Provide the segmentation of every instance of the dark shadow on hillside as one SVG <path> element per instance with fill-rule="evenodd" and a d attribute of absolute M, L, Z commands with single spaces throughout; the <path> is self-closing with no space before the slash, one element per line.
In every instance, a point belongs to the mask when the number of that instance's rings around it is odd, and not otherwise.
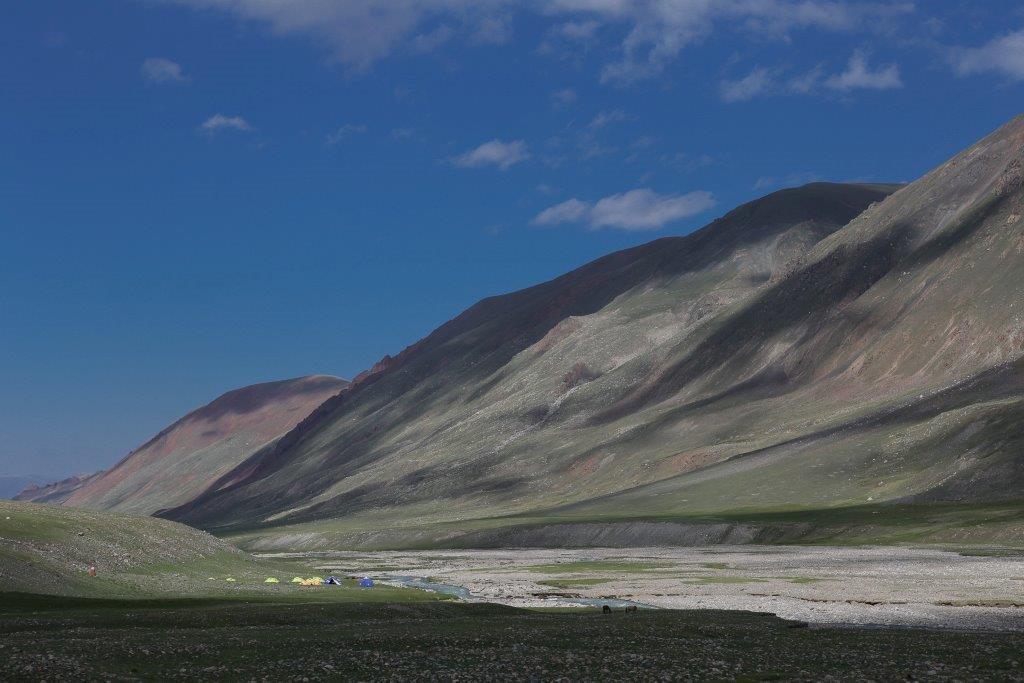
<path fill-rule="evenodd" d="M 915 248 L 911 248 L 920 230 L 911 224 L 900 224 L 869 241 L 853 246 L 842 244 L 823 259 L 790 276 L 759 296 L 680 360 L 660 373 L 631 396 L 593 418 L 591 424 L 604 424 L 671 397 L 696 380 L 710 376 L 727 365 L 742 369 L 765 343 L 781 332 L 801 324 L 807 330 L 793 347 L 803 354 L 794 364 L 791 376 L 794 380 L 817 362 L 828 357 L 845 343 L 844 327 L 823 335 L 826 320 L 850 315 L 843 307 L 859 297 L 892 271 L 917 269 L 934 262 L 968 240 L 996 214 L 1010 194 L 988 198 L 960 219 L 959 223 Z M 813 339 L 818 343 L 812 348 L 804 346 Z"/>

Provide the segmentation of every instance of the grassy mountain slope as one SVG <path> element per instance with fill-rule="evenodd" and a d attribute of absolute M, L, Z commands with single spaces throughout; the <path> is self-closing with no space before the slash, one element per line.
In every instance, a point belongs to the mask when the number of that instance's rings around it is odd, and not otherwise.
<path fill-rule="evenodd" d="M 212 608 L 232 604 L 360 602 L 365 603 L 431 602 L 444 597 L 414 589 L 378 586 L 372 591 L 355 590 L 355 582 L 346 580 L 347 587 L 304 588 L 290 583 L 292 576 L 320 575 L 323 570 L 299 560 L 270 560 L 256 558 L 223 541 L 190 527 L 157 518 L 22 502 L 0 501 L 0 613 L 69 608 L 118 611 L 154 608 Z M 54 600 L 51 596 L 69 596 L 76 600 Z M 97 568 L 96 576 L 88 576 L 89 566 Z M 267 577 L 277 578 L 279 583 L 264 583 Z"/>
<path fill-rule="evenodd" d="M 1024 316 L 1017 302 L 1024 300 L 1024 201 L 1021 171 L 1024 123 L 1020 118 L 821 241 L 797 273 L 716 329 L 701 347 L 676 354 L 652 381 L 660 392 L 710 384 L 735 386 L 770 371 L 785 373 L 786 381 L 760 401 L 747 402 L 749 443 L 720 464 L 653 483 L 592 504 L 596 508 L 640 507 L 668 512 L 732 510 L 739 508 L 829 507 L 883 500 L 993 501 L 1019 499 L 1024 470 L 1021 458 L 1024 436 L 1017 427 L 1024 412 Z M 646 387 L 609 412 L 636 410 L 651 399 Z M 690 406 L 676 403 L 670 410 L 685 412 Z"/>
<path fill-rule="evenodd" d="M 188 501 L 206 489 L 212 482 L 285 434 L 323 402 L 348 385 L 343 379 L 327 376 L 311 376 L 297 379 L 259 384 L 229 392 L 187 415 L 132 452 L 112 468 L 75 484 L 25 492 L 23 499 L 63 503 L 70 506 L 124 511 L 145 514 Z"/>
<path fill-rule="evenodd" d="M 1024 213 L 1021 169 L 1024 121 L 1019 118 L 911 185 L 886 197 L 893 188 L 819 184 L 779 193 L 739 208 L 690 237 L 663 240 L 609 256 L 541 286 L 481 302 L 328 403 L 273 447 L 255 456 L 223 486 L 167 513 L 171 517 L 226 531 L 274 524 L 280 534 L 313 527 L 368 534 L 380 529 L 461 528 L 508 525 L 528 515 L 549 518 L 691 517 L 939 501 L 981 504 L 1018 500 L 1024 477 L 1019 422 L 1024 410 L 1024 321 L 1017 302 L 1024 300 Z"/>
<path fill-rule="evenodd" d="M 594 416 L 638 385 L 670 355 L 681 340 L 699 334 L 714 319 L 740 307 L 784 276 L 812 246 L 892 191 L 893 187 L 817 184 L 778 193 L 739 208 L 689 237 L 664 239 L 603 258 L 555 280 L 511 295 L 484 300 L 395 358 L 383 360 L 377 372 L 356 382 L 353 388 L 329 402 L 274 447 L 243 464 L 245 477 L 233 472 L 211 492 L 167 515 L 191 522 L 248 522 L 254 519 L 309 518 L 359 514 L 370 509 L 377 516 L 444 518 L 524 509 L 621 490 L 626 482 L 591 451 L 616 436 L 615 428 L 589 425 Z M 680 471 L 688 462 L 665 463 L 664 470 L 631 467 L 635 482 Z"/>
<path fill-rule="evenodd" d="M 206 582 L 209 572 L 216 572 L 221 580 L 226 574 L 247 576 L 266 571 L 247 554 L 203 532 L 165 520 L 23 502 L 0 501 L 0 591 L 65 595 L 106 596 L 129 595 L 139 590 L 149 593 L 160 589 L 160 581 L 147 580 L 166 569 L 167 574 L 178 574 L 176 579 L 165 577 L 167 590 L 186 577 Z M 97 577 L 91 577 L 86 573 L 89 566 L 98 567 Z"/>

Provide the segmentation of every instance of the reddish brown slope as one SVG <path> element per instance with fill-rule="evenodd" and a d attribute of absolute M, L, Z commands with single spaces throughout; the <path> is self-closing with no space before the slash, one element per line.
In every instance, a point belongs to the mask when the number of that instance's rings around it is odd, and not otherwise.
<path fill-rule="evenodd" d="M 334 377 L 321 375 L 254 385 L 226 393 L 212 402 L 190 413 L 135 450 L 111 469 L 92 478 L 68 495 L 62 503 L 73 506 L 129 511 L 146 514 L 190 500 L 203 491 L 215 480 L 290 430 L 326 400 L 348 386 L 347 381 Z"/>
<path fill-rule="evenodd" d="M 56 482 L 43 485 L 33 484 L 26 487 L 14 497 L 14 500 L 41 503 L 62 503 L 77 490 L 103 475 L 103 471 L 87 474 L 78 474 Z"/>

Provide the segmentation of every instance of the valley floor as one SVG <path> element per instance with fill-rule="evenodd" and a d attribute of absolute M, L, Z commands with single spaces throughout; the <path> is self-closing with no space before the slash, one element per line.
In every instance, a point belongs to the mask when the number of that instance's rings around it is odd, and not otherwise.
<path fill-rule="evenodd" d="M 436 602 L 386 605 L 326 604 L 157 604 L 19 597 L 0 594 L 0 681 L 71 680 L 391 680 L 660 680 L 928 680 L 941 681 L 1024 680 L 1024 635 L 829 628 L 811 629 L 767 615 L 741 612 L 649 610 L 603 614 L 600 610 L 550 611 L 523 610 L 495 605 Z"/>
<path fill-rule="evenodd" d="M 687 609 L 749 610 L 819 624 L 879 625 L 941 629 L 996 631 L 1024 631 L 1024 555 L 1017 551 L 972 551 L 971 555 L 936 549 L 882 547 L 716 546 L 700 548 L 586 549 L 550 549 L 454 551 L 328 552 L 274 555 L 275 559 L 293 558 L 316 563 L 325 571 L 367 573 L 405 585 L 422 585 L 422 579 L 472 602 L 489 602 L 518 607 L 569 606 L 622 599 L 660 608 Z"/>

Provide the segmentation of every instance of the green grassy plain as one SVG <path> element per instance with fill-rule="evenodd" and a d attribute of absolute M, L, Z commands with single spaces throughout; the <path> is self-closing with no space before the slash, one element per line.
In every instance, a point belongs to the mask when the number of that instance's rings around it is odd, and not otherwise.
<path fill-rule="evenodd" d="M 741 525 L 755 530 L 754 543 L 851 546 L 862 545 L 913 545 L 961 549 L 965 552 L 1000 553 L 1024 551 L 1024 501 L 988 503 L 951 503 L 873 504 L 808 509 L 799 507 L 711 511 L 682 514 L 656 509 L 621 510 L 596 507 L 585 509 L 569 508 L 542 512 L 417 525 L 396 523 L 387 534 L 367 536 L 367 521 L 358 518 L 330 519 L 295 524 L 277 525 L 227 533 L 222 536 L 240 547 L 259 551 L 274 550 L 311 550 L 347 547 L 369 550 L 404 549 L 426 550 L 447 548 L 488 547 L 489 539 L 512 530 L 563 529 L 564 545 L 572 547 L 575 525 L 612 524 L 669 523 L 698 528 L 719 525 Z"/>

